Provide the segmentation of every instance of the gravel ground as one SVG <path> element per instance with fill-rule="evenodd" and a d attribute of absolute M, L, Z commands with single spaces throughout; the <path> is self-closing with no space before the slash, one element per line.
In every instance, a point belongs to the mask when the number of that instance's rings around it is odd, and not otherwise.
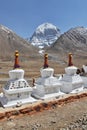
<path fill-rule="evenodd" d="M 43 112 L 39 112 L 35 114 L 29 115 L 28 114 L 20 116 L 13 118 L 15 117 L 11 117 L 6 120 L 0 122 L 0 130 L 87 130 L 87 97 L 86 97 L 84 98 L 83 98 L 79 100 L 77 100 L 74 102 L 69 103 L 62 106 L 55 106 L 52 108 L 48 110 L 44 110 Z"/>

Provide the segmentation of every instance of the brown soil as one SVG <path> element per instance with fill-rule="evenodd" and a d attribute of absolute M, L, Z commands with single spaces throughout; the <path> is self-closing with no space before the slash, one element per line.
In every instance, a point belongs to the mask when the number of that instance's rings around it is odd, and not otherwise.
<path fill-rule="evenodd" d="M 11 112 L 12 113 L 5 112 L 5 118 L 3 118 L 7 120 L 2 120 L 0 123 L 0 128 L 4 130 L 37 130 L 66 130 L 66 129 L 68 126 L 70 124 L 74 122 L 87 112 L 87 97 L 85 97 L 87 94 L 84 94 L 80 99 L 80 96 L 75 96 L 72 98 L 66 98 L 66 101 L 65 99 L 60 101 L 59 105 L 57 101 L 57 103 L 49 102 L 48 105 L 46 103 L 42 104 L 43 107 L 44 105 L 44 109 L 42 111 L 41 108 L 43 108 L 39 106 L 41 106 L 41 103 L 33 107 L 35 111 L 33 111 L 27 107 L 24 109 L 20 109 L 15 111 L 13 116 L 10 115 L 14 112 Z M 50 107 L 47 106 L 51 105 L 50 106 Z M 21 114 L 18 113 L 21 112 Z M 4 116 L 3 114 L 2 117 Z M 64 127 L 65 129 L 63 129 Z M 71 102 L 72 101 L 74 102 Z"/>

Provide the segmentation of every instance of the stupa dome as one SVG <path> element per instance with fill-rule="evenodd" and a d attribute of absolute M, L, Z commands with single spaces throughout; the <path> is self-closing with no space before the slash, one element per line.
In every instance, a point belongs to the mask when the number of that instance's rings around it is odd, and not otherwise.
<path fill-rule="evenodd" d="M 40 73 L 41 71 L 41 77 L 45 78 L 48 77 L 53 76 L 54 72 L 54 69 L 52 68 L 44 68 L 46 69 L 41 68 Z"/>
<path fill-rule="evenodd" d="M 65 73 L 69 75 L 73 75 L 76 74 L 77 68 L 78 67 L 72 66 L 65 68 Z"/>
<path fill-rule="evenodd" d="M 69 53 L 68 58 L 68 67 L 65 68 L 65 73 L 68 75 L 72 75 L 76 74 L 77 70 L 77 67 L 74 66 L 72 60 L 72 53 Z"/>
<path fill-rule="evenodd" d="M 24 75 L 24 70 L 22 69 L 17 69 L 9 71 L 9 75 L 10 79 L 23 79 Z"/>

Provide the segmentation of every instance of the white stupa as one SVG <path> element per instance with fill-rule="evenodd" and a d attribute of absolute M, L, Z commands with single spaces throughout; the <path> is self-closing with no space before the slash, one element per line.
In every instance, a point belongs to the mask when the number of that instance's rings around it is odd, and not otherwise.
<path fill-rule="evenodd" d="M 60 90 L 65 93 L 75 92 L 72 90 L 78 90 L 78 89 L 83 87 L 83 81 L 80 75 L 78 74 L 77 73 L 78 68 L 73 65 L 72 60 L 72 55 L 73 54 L 69 53 L 69 60 L 68 67 L 65 68 L 65 73 L 61 78 L 61 80 L 62 86 Z"/>
<path fill-rule="evenodd" d="M 18 58 L 19 54 L 17 50 L 15 53 L 15 60 L 14 69 L 10 71 L 9 70 L 9 75 L 10 79 L 9 80 L 3 88 L 3 93 L 0 97 L 0 100 L 3 107 L 15 106 L 24 104 L 25 103 L 30 103 L 35 101 L 35 99 L 34 99 L 30 96 L 32 91 L 32 89 L 24 78 L 24 70 L 22 69 L 20 69 Z"/>
<path fill-rule="evenodd" d="M 62 84 L 60 82 L 58 78 L 53 76 L 54 72 L 54 69 L 49 67 L 48 64 L 48 56 L 49 55 L 45 54 L 44 59 L 44 64 L 43 68 L 40 69 L 41 75 L 41 77 L 36 80 L 35 83 L 34 89 L 32 95 L 37 98 L 41 98 L 48 94 L 57 93 L 60 91 L 60 88 Z"/>

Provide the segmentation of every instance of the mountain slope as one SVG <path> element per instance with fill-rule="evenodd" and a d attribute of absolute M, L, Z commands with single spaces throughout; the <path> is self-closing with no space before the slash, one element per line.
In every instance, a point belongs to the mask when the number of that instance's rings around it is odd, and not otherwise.
<path fill-rule="evenodd" d="M 34 33 L 30 39 L 31 44 L 39 47 L 43 47 L 48 46 L 52 44 L 57 40 L 60 35 L 60 31 L 57 27 L 50 23 L 46 23 L 42 24 L 36 28 L 35 32 Z"/>
<path fill-rule="evenodd" d="M 56 57 L 56 60 L 60 60 L 68 58 L 67 57 L 68 53 L 71 53 L 69 52 L 73 53 L 74 57 L 80 59 L 85 60 L 87 57 L 87 28 L 81 27 L 77 27 L 73 28 L 69 30 L 60 36 L 56 42 L 50 47 L 45 51 L 48 52 L 51 56 L 51 57 L 55 59 Z"/>
<path fill-rule="evenodd" d="M 75 27 L 77 28 L 73 28 L 61 35 L 57 41 L 51 46 L 51 50 L 56 51 L 65 51 L 63 52 L 78 51 L 83 50 L 84 52 L 87 48 L 87 29 L 83 27 Z"/>
<path fill-rule="evenodd" d="M 11 30 L 6 27 L 2 25 L 0 25 L 0 59 L 11 59 L 11 56 L 12 58 L 15 50 L 17 50 L 20 52 L 18 53 L 22 53 L 20 54 L 27 56 L 25 55 L 29 56 L 31 53 L 31 55 L 38 52 L 37 51 L 37 50 L 25 40 L 24 39 L 20 37 Z"/>

